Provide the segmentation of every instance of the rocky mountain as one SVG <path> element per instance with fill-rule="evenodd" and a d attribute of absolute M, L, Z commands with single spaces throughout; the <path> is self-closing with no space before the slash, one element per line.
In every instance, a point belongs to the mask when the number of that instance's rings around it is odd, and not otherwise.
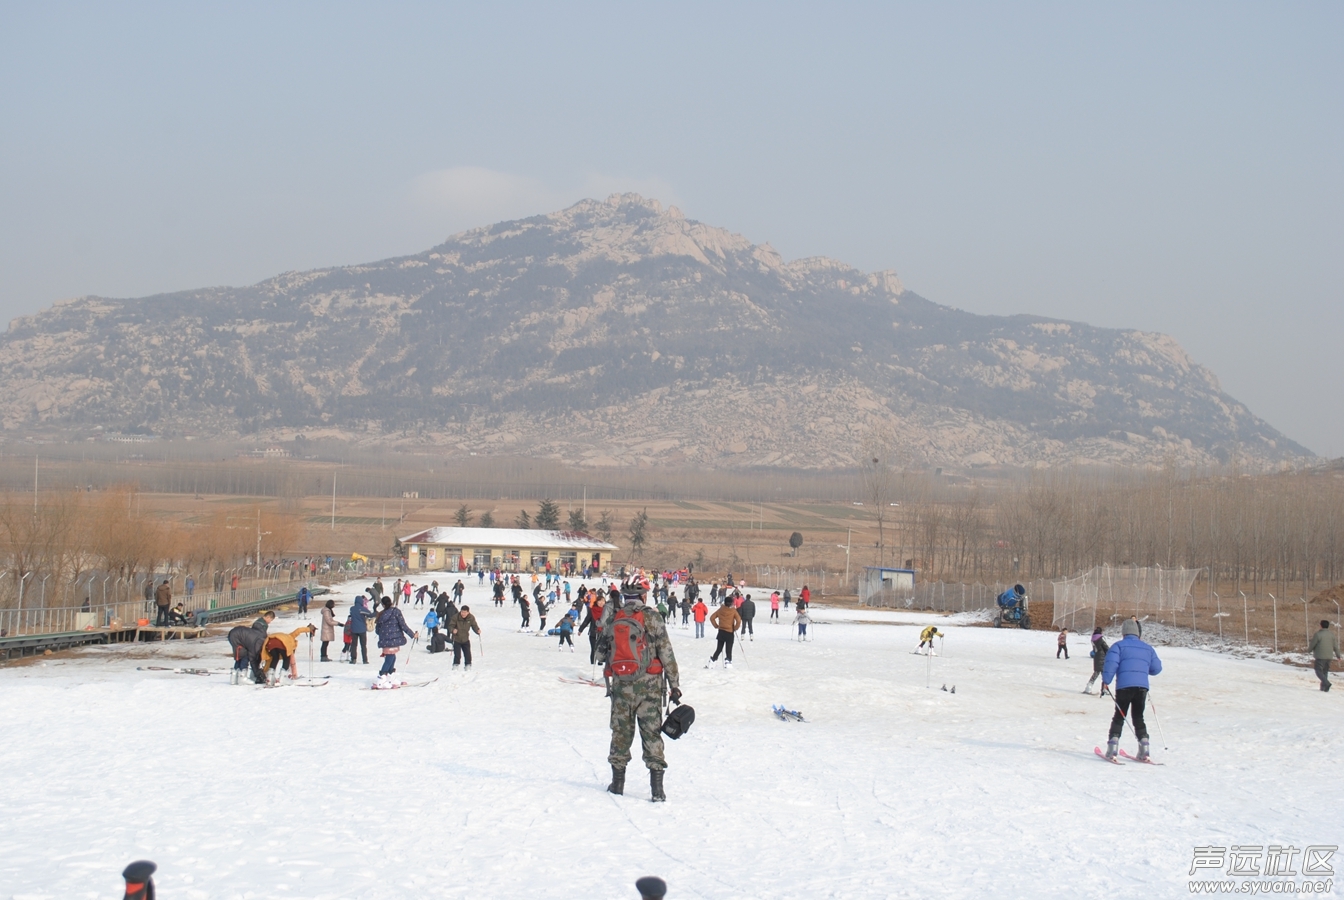
<path fill-rule="evenodd" d="M 299 433 L 461 452 L 531 454 L 596 465 L 641 463 L 816 467 L 853 465 L 866 434 L 887 430 L 911 462 L 959 466 L 1063 463 L 1077 459 L 1134 464 L 1242 460 L 1251 465 L 1309 454 L 1222 392 L 1217 379 L 1167 336 L 1027 316 L 988 317 L 941 306 L 906 290 L 893 272 L 866 273 L 825 257 L 785 261 L 771 247 L 693 220 L 636 195 L 618 195 L 544 215 L 467 231 L 424 253 L 369 264 L 282 275 L 251 287 L 206 289 L 128 300 L 85 296 L 13 321 L 0 343 L 0 423 L 10 432 L 48 428 L 281 438 Z"/>

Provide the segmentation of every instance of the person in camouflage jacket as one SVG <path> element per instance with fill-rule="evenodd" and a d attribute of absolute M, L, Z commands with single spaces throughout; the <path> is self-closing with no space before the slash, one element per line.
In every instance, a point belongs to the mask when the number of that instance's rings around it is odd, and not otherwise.
<path fill-rule="evenodd" d="M 612 735 L 608 760 L 612 768 L 612 781 L 608 788 L 611 793 L 623 795 L 626 767 L 632 757 L 631 748 L 636 730 L 640 733 L 644 762 L 650 773 L 651 796 L 655 802 L 664 801 L 663 776 L 666 765 L 661 730 L 663 715 L 664 684 L 669 690 L 669 698 L 674 703 L 680 703 L 679 675 L 676 661 L 663 619 L 654 609 L 644 606 L 643 590 L 625 595 L 620 611 L 630 615 L 642 613 L 646 641 L 658 666 L 651 662 L 649 668 L 662 669 L 654 672 L 642 671 L 630 676 L 611 675 L 610 680 L 611 711 L 610 724 Z M 603 656 L 609 670 L 613 654 L 612 647 L 618 612 L 610 612 L 603 618 L 602 635 Z"/>

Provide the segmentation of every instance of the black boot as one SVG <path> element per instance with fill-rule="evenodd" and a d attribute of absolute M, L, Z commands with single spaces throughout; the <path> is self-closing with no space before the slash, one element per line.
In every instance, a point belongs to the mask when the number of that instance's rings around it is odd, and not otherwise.
<path fill-rule="evenodd" d="M 666 799 L 663 786 L 663 781 L 664 771 L 660 769 L 656 770 L 650 769 L 651 800 L 654 802 L 664 802 Z"/>
<path fill-rule="evenodd" d="M 612 780 L 607 790 L 611 793 L 618 795 L 623 795 L 625 780 L 625 769 L 613 766 L 612 771 Z"/>

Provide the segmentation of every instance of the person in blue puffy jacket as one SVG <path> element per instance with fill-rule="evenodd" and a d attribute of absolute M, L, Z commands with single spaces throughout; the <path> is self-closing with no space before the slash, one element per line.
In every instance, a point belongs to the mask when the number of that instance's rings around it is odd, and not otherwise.
<path fill-rule="evenodd" d="M 1113 678 L 1116 686 L 1113 696 L 1116 707 L 1110 726 L 1106 757 L 1116 757 L 1126 714 L 1130 714 L 1132 726 L 1139 743 L 1138 760 L 1146 760 L 1149 755 L 1149 738 L 1144 719 L 1144 712 L 1149 684 L 1148 678 L 1162 673 L 1162 665 L 1154 649 L 1140 638 L 1138 621 L 1127 619 L 1122 626 L 1122 639 L 1111 646 L 1106 655 L 1102 676 L 1102 694 L 1106 693 Z"/>
<path fill-rule="evenodd" d="M 351 637 L 350 648 L 351 664 L 355 664 L 358 656 L 362 651 L 364 665 L 368 665 L 367 646 L 368 621 L 372 616 L 366 605 L 364 596 L 360 595 L 356 597 L 348 618 L 348 626 Z"/>

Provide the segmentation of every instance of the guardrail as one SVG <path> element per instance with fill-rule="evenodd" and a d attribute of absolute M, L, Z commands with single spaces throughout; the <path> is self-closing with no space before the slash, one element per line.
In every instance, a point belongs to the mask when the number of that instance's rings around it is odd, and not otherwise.
<path fill-rule="evenodd" d="M 142 618 L 152 626 L 157 620 L 157 605 L 152 601 L 135 600 L 112 604 L 99 604 L 86 607 L 59 607 L 0 610 L 0 638 L 113 629 L 117 626 L 133 629 Z M 285 585 L 283 590 L 268 586 L 194 594 L 174 598 L 174 605 L 181 601 L 188 624 L 203 624 L 236 618 L 267 607 L 293 601 L 302 582 L 296 586 Z M 306 582 L 315 597 L 329 590 Z"/>

